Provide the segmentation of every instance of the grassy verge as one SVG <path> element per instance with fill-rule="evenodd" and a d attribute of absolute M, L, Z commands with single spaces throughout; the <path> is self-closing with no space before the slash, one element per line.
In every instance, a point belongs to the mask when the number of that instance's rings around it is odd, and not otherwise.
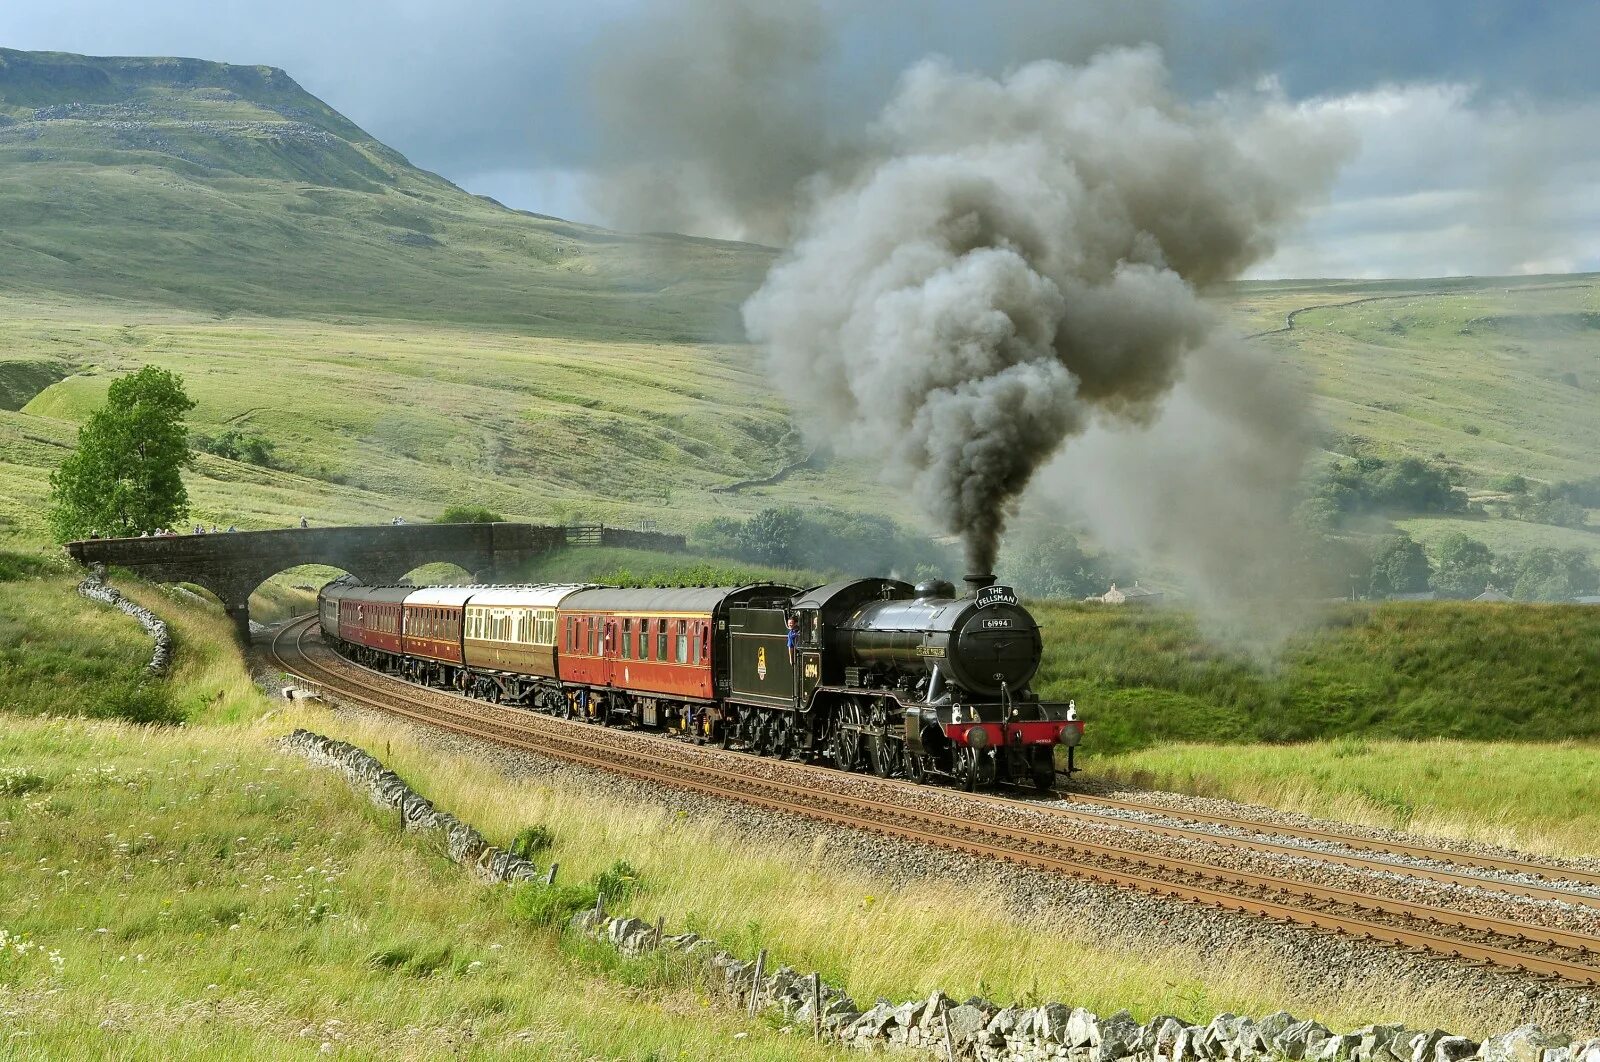
<path fill-rule="evenodd" d="M 972 895 L 972 882 L 938 878 L 897 885 L 885 875 L 847 867 L 826 847 L 788 847 L 731 836 L 723 824 L 557 782 L 508 779 L 486 765 L 415 742 L 409 731 L 376 720 L 306 714 L 302 723 L 374 750 L 420 790 L 481 828 L 496 843 L 505 844 L 529 826 L 546 826 L 555 838 L 544 858 L 560 861 L 563 876 L 593 877 L 621 857 L 638 870 L 638 884 L 621 908 L 649 921 L 663 914 L 669 927 L 692 928 L 747 956 L 766 946 L 775 962 L 820 971 L 859 1000 L 910 998 L 940 988 L 959 998 L 975 993 L 1006 1001 L 1066 1000 L 1107 1014 L 1125 1006 L 1144 1019 L 1161 1012 L 1198 1016 L 1224 1011 L 1263 1014 L 1282 1008 L 1312 1014 L 1333 1025 L 1353 1026 L 1382 1017 L 1465 1029 L 1485 1027 L 1485 1014 L 1442 994 L 1375 983 L 1335 993 L 1309 993 L 1273 960 L 1246 953 L 1201 956 L 1183 947 L 1115 948 L 1102 941 L 1095 925 L 1069 911 L 1022 911 L 1002 902 L 951 903 L 951 896 Z"/>
<path fill-rule="evenodd" d="M 331 775 L 268 750 L 265 730 L 147 729 L 99 721 L 13 720 L 0 734 L 0 838 L 0 926 L 33 946 L 0 951 L 0 1007 L 7 1015 L 6 1057 L 292 1058 L 313 1056 L 327 1042 L 346 1057 L 711 1058 L 803 1059 L 823 1056 L 809 1044 L 711 1011 L 693 984 L 667 979 L 630 987 L 567 954 L 551 933 L 532 930 L 513 912 L 511 891 L 478 886 L 427 842 L 404 834 Z"/>
<path fill-rule="evenodd" d="M 1566 855 L 1600 855 L 1600 811 L 1592 797 L 1600 783 L 1600 743 L 1486 743 L 1443 740 L 1411 742 L 1348 738 L 1287 746 L 1239 745 L 1170 745 L 1094 759 L 1094 774 L 1142 786 L 1242 800 L 1324 817 L 1443 836 L 1478 840 L 1539 852 Z"/>

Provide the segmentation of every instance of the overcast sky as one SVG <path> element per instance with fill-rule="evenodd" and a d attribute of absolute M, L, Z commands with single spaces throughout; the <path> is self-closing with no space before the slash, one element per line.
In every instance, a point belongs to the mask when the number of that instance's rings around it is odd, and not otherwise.
<path fill-rule="evenodd" d="M 1342 172 L 1331 199 L 1254 276 L 1402 276 L 1600 270 L 1600 0 L 1485 2 L 1465 0 L 1345 0 L 1332 4 L 1262 0 L 1122 0 L 1118 4 L 1014 0 L 819 0 L 825 13 L 824 110 L 829 125 L 856 126 L 874 114 L 907 64 L 936 51 L 960 65 L 996 73 L 1030 58 L 1080 59 L 1101 44 L 1151 41 L 1165 48 L 1178 87 L 1196 98 L 1271 78 L 1301 107 L 1338 111 L 1359 133 L 1361 148 Z M 615 60 L 624 63 L 644 21 L 657 36 L 674 33 L 677 0 L 455 0 L 7 0 L 0 8 L 0 45 L 107 55 L 178 55 L 282 67 L 309 90 L 418 164 L 518 208 L 613 224 L 586 175 L 618 147 L 597 131 L 596 108 Z"/>

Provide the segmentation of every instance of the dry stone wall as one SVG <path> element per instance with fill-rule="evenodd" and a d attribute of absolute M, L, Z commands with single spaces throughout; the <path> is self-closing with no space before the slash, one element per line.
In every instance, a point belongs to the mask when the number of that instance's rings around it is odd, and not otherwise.
<path fill-rule="evenodd" d="M 106 571 L 102 564 L 91 565 L 89 575 L 78 584 L 77 591 L 82 596 L 111 606 L 135 619 L 154 640 L 152 656 L 146 667 L 146 672 L 156 677 L 164 676 L 170 667 L 171 655 L 171 638 L 167 624 L 151 611 L 126 598 L 106 581 Z"/>
<path fill-rule="evenodd" d="M 299 729 L 281 740 L 282 747 L 303 756 L 313 763 L 339 771 L 353 788 L 365 793 L 377 807 L 398 810 L 401 821 L 407 830 L 430 831 L 439 834 L 450 858 L 487 882 L 513 882 L 539 879 L 539 869 L 528 860 L 491 844 L 475 829 L 448 812 L 440 811 L 383 764 L 359 747 Z"/>
<path fill-rule="evenodd" d="M 1221 1059 L 1230 1062 L 1577 1062 L 1600 1062 L 1600 1038 L 1575 1043 L 1568 1036 L 1528 1024 L 1480 1043 L 1437 1029 L 1410 1029 L 1400 1025 L 1372 1025 L 1341 1033 L 1281 1011 L 1258 1019 L 1225 1012 L 1202 1025 L 1164 1014 L 1140 1024 L 1125 1010 L 1106 1017 L 1054 1001 L 1038 1007 L 1004 1007 L 978 997 L 959 1002 L 936 991 L 927 999 L 896 1003 L 883 999 L 864 1009 L 839 989 L 785 967 L 757 979 L 756 963 L 739 958 L 696 934 L 659 935 L 655 927 L 633 918 L 610 918 L 584 911 L 573 918 L 573 928 L 610 943 L 625 955 L 638 955 L 659 947 L 699 957 L 732 1003 L 766 1012 L 807 1029 L 813 1027 L 813 994 L 819 999 L 823 1035 L 855 1048 L 985 1062 L 1204 1062 Z"/>

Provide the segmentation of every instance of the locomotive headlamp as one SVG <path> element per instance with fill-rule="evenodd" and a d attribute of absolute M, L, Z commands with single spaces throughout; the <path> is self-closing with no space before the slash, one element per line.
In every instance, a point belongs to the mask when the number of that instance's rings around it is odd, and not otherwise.
<path fill-rule="evenodd" d="M 980 750 L 985 748 L 989 745 L 990 739 L 989 733 L 985 728 L 978 726 L 969 730 L 966 736 L 969 747 Z"/>

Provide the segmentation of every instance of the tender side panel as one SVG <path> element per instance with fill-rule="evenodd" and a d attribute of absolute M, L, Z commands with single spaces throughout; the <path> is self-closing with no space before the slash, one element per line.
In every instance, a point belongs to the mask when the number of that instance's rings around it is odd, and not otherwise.
<path fill-rule="evenodd" d="M 791 709 L 795 703 L 795 662 L 788 647 L 786 615 L 783 610 L 733 607 L 728 610 L 730 693 L 735 700 Z"/>

